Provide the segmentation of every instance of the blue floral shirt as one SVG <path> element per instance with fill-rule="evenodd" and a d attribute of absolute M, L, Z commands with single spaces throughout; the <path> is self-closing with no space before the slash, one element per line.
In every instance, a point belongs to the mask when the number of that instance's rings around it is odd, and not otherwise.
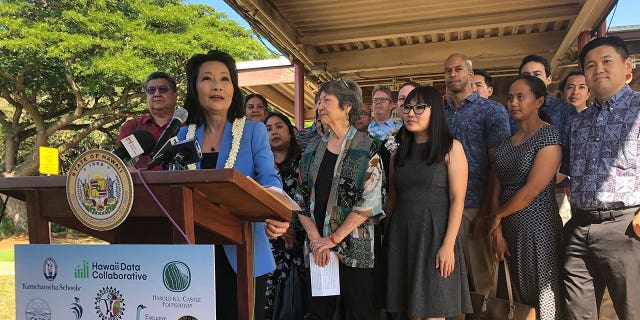
<path fill-rule="evenodd" d="M 391 116 L 388 120 L 380 124 L 378 124 L 374 121 L 371 122 L 368 127 L 368 131 L 371 136 L 378 141 L 386 140 L 389 134 L 389 133 L 398 131 L 402 125 L 402 122 L 394 119 Z"/>
<path fill-rule="evenodd" d="M 571 207 L 588 210 L 599 209 L 615 209 L 628 206 L 640 206 L 640 169 L 638 157 L 640 156 L 640 93 L 634 91 L 628 86 L 624 86 L 622 90 L 606 101 L 595 101 L 592 106 L 575 116 L 571 129 L 570 148 Z M 566 162 L 563 171 L 567 169 Z"/>
<path fill-rule="evenodd" d="M 495 101 L 482 98 L 475 92 L 462 101 L 460 108 L 456 109 L 453 104 L 449 104 L 446 111 L 449 124 L 449 129 L 453 137 L 462 143 L 468 162 L 469 172 L 465 202 L 465 207 L 479 208 L 484 200 L 486 193 L 490 166 L 488 153 L 488 149 L 497 147 L 502 141 L 510 136 L 508 114 L 505 107 Z"/>

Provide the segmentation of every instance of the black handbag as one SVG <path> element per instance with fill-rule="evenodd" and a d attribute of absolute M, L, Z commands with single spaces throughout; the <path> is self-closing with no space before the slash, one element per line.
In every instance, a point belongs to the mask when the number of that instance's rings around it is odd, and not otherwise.
<path fill-rule="evenodd" d="M 274 297 L 272 320 L 289 320 L 304 319 L 307 304 L 306 297 L 306 284 L 296 265 L 292 263 L 287 275 L 275 288 Z"/>

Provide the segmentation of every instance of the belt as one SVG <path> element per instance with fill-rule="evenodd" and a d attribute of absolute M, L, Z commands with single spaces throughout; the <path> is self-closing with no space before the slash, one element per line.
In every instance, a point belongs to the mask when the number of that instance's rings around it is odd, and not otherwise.
<path fill-rule="evenodd" d="M 635 206 L 631 207 L 626 207 L 618 209 L 587 210 L 577 209 L 578 208 L 573 209 L 573 214 L 577 217 L 585 219 L 592 223 L 596 223 L 605 221 L 609 221 L 626 214 L 635 214 L 640 208 L 640 206 Z"/>

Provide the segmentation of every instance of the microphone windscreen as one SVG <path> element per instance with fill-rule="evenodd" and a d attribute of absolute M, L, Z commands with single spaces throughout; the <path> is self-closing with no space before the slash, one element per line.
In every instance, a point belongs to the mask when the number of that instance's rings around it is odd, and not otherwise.
<path fill-rule="evenodd" d="M 156 142 L 152 134 L 149 132 L 145 130 L 136 130 L 133 134 L 144 151 L 141 155 L 146 155 L 150 153 L 154 146 Z"/>

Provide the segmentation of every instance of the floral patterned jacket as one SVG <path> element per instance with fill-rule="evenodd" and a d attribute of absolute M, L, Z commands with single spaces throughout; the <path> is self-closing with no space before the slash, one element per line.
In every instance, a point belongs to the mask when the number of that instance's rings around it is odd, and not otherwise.
<path fill-rule="evenodd" d="M 374 225 L 385 215 L 382 209 L 382 199 L 381 190 L 384 174 L 382 166 L 375 142 L 371 137 L 357 131 L 355 127 L 351 126 L 341 147 L 334 171 L 323 229 L 320 233 L 326 236 L 338 229 L 342 223 L 352 211 L 369 214 L 369 218 L 345 237 L 339 245 L 333 248 L 342 263 L 350 267 L 369 268 L 374 267 Z M 294 198 L 302 210 L 300 214 L 311 217 L 314 221 L 315 193 L 314 188 L 317 174 L 329 141 L 329 133 L 320 139 L 312 141 L 307 147 L 303 155 L 299 166 L 300 176 L 300 181 Z M 306 253 L 310 252 L 307 243 Z"/>

